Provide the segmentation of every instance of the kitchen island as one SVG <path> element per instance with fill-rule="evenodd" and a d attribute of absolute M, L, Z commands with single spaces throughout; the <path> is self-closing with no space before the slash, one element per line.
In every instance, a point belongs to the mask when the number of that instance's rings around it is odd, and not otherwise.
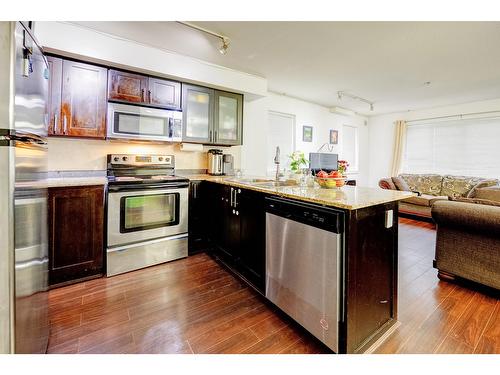
<path fill-rule="evenodd" d="M 203 229 L 198 228 L 198 235 L 203 236 L 210 251 L 220 261 L 337 353 L 368 353 L 397 326 L 397 265 L 398 201 L 410 197 L 412 193 L 391 191 L 374 188 L 345 186 L 339 189 L 324 189 L 317 187 L 301 187 L 290 182 L 278 182 L 257 178 L 242 178 L 193 176 L 194 207 L 198 207 Z M 280 222 L 284 223 L 282 227 L 275 225 Z"/>

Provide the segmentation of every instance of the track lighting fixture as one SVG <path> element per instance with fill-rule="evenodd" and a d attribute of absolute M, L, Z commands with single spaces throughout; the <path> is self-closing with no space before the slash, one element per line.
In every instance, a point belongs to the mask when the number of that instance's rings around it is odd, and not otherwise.
<path fill-rule="evenodd" d="M 370 111 L 374 111 L 374 103 L 368 100 L 358 96 L 350 94 L 346 92 L 342 91 L 338 91 L 337 94 L 339 100 L 342 100 L 344 96 L 348 97 L 352 99 L 360 101 L 368 104 L 369 105 Z"/>
<path fill-rule="evenodd" d="M 175 21 L 178 23 L 191 28 L 221 39 L 221 44 L 218 50 L 222 55 L 226 55 L 230 44 L 230 41 L 228 37 L 217 33 L 207 29 L 201 27 L 191 23 L 187 22 Z"/>

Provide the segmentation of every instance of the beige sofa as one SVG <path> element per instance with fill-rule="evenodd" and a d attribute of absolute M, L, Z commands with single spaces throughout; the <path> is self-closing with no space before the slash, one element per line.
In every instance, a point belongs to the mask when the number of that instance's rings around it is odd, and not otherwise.
<path fill-rule="evenodd" d="M 477 190 L 486 187 L 498 185 L 499 180 L 464 176 L 443 175 L 431 174 L 400 174 L 399 176 L 380 179 L 379 184 L 380 188 L 396 190 L 412 191 L 419 195 L 408 198 L 400 202 L 399 207 L 400 214 L 414 216 L 429 219 L 431 218 L 431 209 L 434 203 L 438 201 L 460 198 L 470 198 L 474 197 Z"/>
<path fill-rule="evenodd" d="M 438 275 L 442 280 L 466 279 L 500 290 L 500 187 L 479 188 L 473 198 L 454 198 L 458 201 L 437 201 L 432 207 L 432 216 L 437 226 L 435 266 L 439 271 Z"/>

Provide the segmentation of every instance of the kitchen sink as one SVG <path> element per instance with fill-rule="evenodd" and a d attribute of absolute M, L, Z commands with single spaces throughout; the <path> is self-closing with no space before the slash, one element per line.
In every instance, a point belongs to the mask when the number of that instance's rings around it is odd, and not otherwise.
<path fill-rule="evenodd" d="M 299 184 L 295 181 L 268 181 L 270 182 L 266 182 L 258 183 L 257 185 L 265 187 L 281 187 L 296 186 Z"/>
<path fill-rule="evenodd" d="M 274 182 L 274 181 L 270 179 L 258 178 L 236 178 L 232 179 L 228 179 L 228 181 L 247 184 L 254 184 L 269 183 Z"/>
<path fill-rule="evenodd" d="M 282 181 L 276 181 L 271 179 L 259 178 L 235 178 L 233 179 L 227 180 L 238 183 L 254 185 L 264 187 L 275 187 L 296 186 L 297 182 L 292 180 Z"/>

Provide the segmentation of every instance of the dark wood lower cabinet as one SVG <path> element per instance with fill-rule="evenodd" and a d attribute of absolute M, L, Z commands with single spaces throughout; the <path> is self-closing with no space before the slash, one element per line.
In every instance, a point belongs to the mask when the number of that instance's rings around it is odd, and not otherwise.
<path fill-rule="evenodd" d="M 249 190 L 212 183 L 206 183 L 205 191 L 207 200 L 206 220 L 208 227 L 207 236 L 211 248 L 215 255 L 235 271 L 241 275 L 257 289 L 263 293 L 265 288 L 265 225 L 264 194 Z"/>
<path fill-rule="evenodd" d="M 103 244 L 104 222 L 104 186 L 81 186 L 77 187 L 59 187 L 49 188 L 48 197 L 49 233 L 49 282 L 51 286 L 84 278 L 103 273 L 103 254 L 104 248 Z"/>
<path fill-rule="evenodd" d="M 204 198 L 206 193 L 204 189 L 205 185 L 200 181 L 191 181 L 189 189 L 189 203 L 188 226 L 188 251 L 190 256 L 200 252 L 204 251 L 206 247 L 206 227 L 207 223 L 205 215 L 206 209 L 206 201 Z"/>

